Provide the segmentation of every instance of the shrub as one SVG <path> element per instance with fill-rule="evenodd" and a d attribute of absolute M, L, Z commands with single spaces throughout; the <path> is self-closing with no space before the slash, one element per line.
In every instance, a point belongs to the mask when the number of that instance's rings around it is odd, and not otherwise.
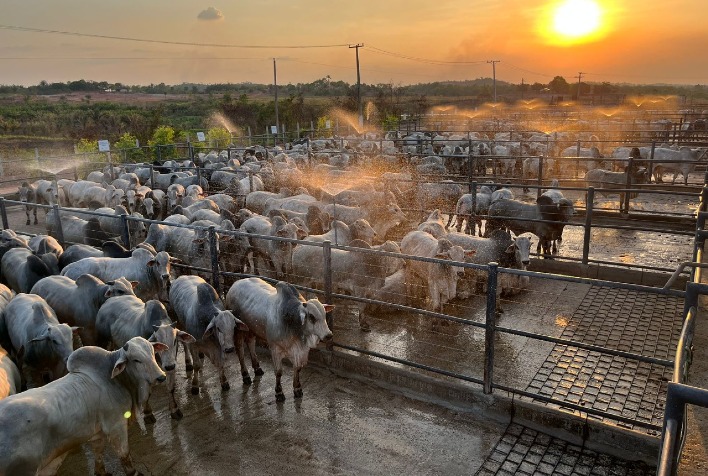
<path fill-rule="evenodd" d="M 142 160 L 145 158 L 145 154 L 143 150 L 136 147 L 136 137 L 126 131 L 113 145 L 113 149 L 120 153 L 120 159 L 124 162 L 137 162 Z"/>

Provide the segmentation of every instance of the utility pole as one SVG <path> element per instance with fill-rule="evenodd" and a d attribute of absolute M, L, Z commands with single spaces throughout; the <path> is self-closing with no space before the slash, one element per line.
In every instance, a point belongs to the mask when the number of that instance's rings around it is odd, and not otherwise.
<path fill-rule="evenodd" d="M 356 57 L 357 79 L 357 90 L 358 112 L 358 118 L 359 126 L 363 128 L 363 113 L 361 97 L 360 69 L 359 54 L 359 49 L 365 45 L 363 44 L 350 45 L 349 48 L 355 48 L 356 52 Z"/>
<path fill-rule="evenodd" d="M 491 63 L 493 67 L 493 93 L 494 101 L 496 104 L 497 100 L 496 79 L 495 69 L 496 63 L 500 62 L 500 60 L 488 60 L 487 63 Z"/>
<path fill-rule="evenodd" d="M 276 128 L 279 132 L 279 125 L 278 102 L 278 96 L 277 79 L 276 60 L 274 57 L 273 60 L 274 84 L 275 109 L 275 114 Z M 277 138 L 277 132 L 276 135 Z"/>
<path fill-rule="evenodd" d="M 577 101 L 580 101 L 580 95 L 581 79 L 584 72 L 579 72 L 577 77 L 578 79 L 578 84 L 576 98 L 577 96 Z"/>

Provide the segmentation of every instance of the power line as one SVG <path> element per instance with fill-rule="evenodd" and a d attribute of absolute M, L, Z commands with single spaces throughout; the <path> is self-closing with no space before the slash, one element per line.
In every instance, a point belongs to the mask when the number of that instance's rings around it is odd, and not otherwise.
<path fill-rule="evenodd" d="M 300 49 L 321 48 L 344 47 L 348 46 L 348 43 L 340 44 L 310 45 L 248 45 L 207 43 L 185 42 L 161 40 L 94 34 L 56 30 L 6 25 L 0 25 L 0 29 L 25 32 L 55 34 L 71 36 L 96 38 L 138 42 L 174 45 L 204 47 L 229 48 L 271 49 Z"/>
<path fill-rule="evenodd" d="M 372 52 L 389 56 L 430 64 L 439 64 L 458 65 L 481 64 L 486 62 L 484 61 L 447 61 L 423 58 L 406 55 L 381 49 L 374 46 L 368 46 L 367 49 Z"/>
<path fill-rule="evenodd" d="M 521 71 L 540 76 L 548 77 L 552 78 L 556 76 L 554 75 L 543 73 L 538 72 L 526 69 L 516 66 L 505 61 L 504 65 L 511 68 Z"/>
<path fill-rule="evenodd" d="M 273 59 L 269 57 L 260 57 L 256 58 L 252 57 L 61 57 L 53 56 L 51 57 L 0 57 L 0 60 L 84 60 L 166 60 L 189 60 L 193 61 L 202 60 L 256 60 L 260 61 Z"/>

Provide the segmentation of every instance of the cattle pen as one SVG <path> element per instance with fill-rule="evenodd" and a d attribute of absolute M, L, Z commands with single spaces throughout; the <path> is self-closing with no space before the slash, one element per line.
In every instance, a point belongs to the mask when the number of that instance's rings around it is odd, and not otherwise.
<path fill-rule="evenodd" d="M 622 468 L 623 474 L 652 474 L 660 452 L 659 474 L 670 474 L 681 452 L 683 403 L 707 404 L 705 394 L 685 387 L 684 368 L 703 288 L 700 271 L 708 190 L 702 170 L 685 176 L 686 185 L 627 183 L 610 191 L 625 194 L 621 200 L 593 200 L 603 188 L 584 187 L 577 178 L 580 155 L 567 159 L 576 168 L 555 187 L 572 199 L 576 213 L 568 223 L 559 254 L 533 253 L 529 269 L 505 268 L 496 263 L 480 264 L 364 248 L 330 241 L 318 242 L 155 220 L 81 210 L 80 214 L 120 220 L 122 243 L 130 243 L 133 222 L 193 230 L 207 238 L 209 266 L 195 267 L 188 256 L 175 255 L 177 272 L 200 274 L 223 296 L 236 279 L 257 275 L 229 265 L 235 258 L 221 243 L 230 236 L 316 249 L 322 260 L 322 279 L 313 288 L 294 272 L 282 278 L 304 292 L 338 306 L 328 318 L 335 339 L 313 356 L 317 366 L 306 377 L 326 390 L 324 395 L 312 394 L 313 405 L 328 409 L 328 421 L 340 420 L 364 433 L 371 417 L 356 409 L 362 393 L 350 380 L 394 390 L 393 402 L 408 407 L 400 413 L 388 403 L 385 391 L 371 389 L 374 412 L 400 417 L 405 423 L 395 431 L 407 431 L 429 442 L 443 435 L 429 450 L 437 455 L 425 463 L 423 472 L 499 474 L 529 466 L 535 458 L 531 448 L 540 441 L 543 452 L 536 463 L 539 474 L 562 474 L 560 458 L 572 454 L 570 468 L 581 468 L 591 459 L 597 467 Z M 432 311 L 420 300 L 402 302 L 395 291 L 389 298 L 345 291 L 338 280 L 372 279 L 354 267 L 337 276 L 332 268 L 333 254 L 342 252 L 354 257 L 373 256 L 381 268 L 391 261 L 456 267 L 485 286 Z M 314 417 L 308 394 L 301 404 L 266 417 L 267 425 L 288 422 L 270 435 L 285 437 L 276 447 L 294 458 L 309 461 L 304 467 L 319 475 L 337 471 L 335 456 L 353 442 Z M 476 197 L 479 188 L 490 185 L 510 187 L 530 202 L 551 186 L 544 170 L 545 156 L 538 156 L 537 179 L 496 174 L 495 159 L 488 159 L 493 173 L 478 176 L 469 157 L 452 155 L 445 160 L 462 160 L 461 174 L 437 175 L 416 174 L 384 183 L 384 189 L 418 188 L 426 184 L 448 184 Z M 260 397 L 250 406 L 245 394 L 260 395 L 257 387 L 236 397 L 212 394 L 188 406 L 195 414 L 186 424 L 216 409 L 216 426 L 224 433 L 234 419 L 244 414 L 244 427 L 256 426 L 271 403 Z M 451 456 L 443 444 L 476 430 L 464 416 L 452 428 L 416 431 L 415 417 L 456 419 L 454 415 L 432 409 L 424 402 L 402 403 L 405 395 L 440 403 L 451 412 L 460 410 L 492 415 L 481 431 L 487 435 L 462 440 L 479 448 L 466 462 Z M 33 235 L 45 232 L 43 226 L 23 225 L 25 202 L 0 197 L 2 228 Z M 456 210 L 414 194 L 417 200 L 400 206 L 414 224 L 438 208 L 447 217 Z M 145 435 L 131 434 L 147 444 L 140 451 L 145 471 L 164 473 L 183 460 L 174 455 L 150 467 L 150 451 L 167 452 Z M 163 417 L 152 433 L 170 432 L 169 448 L 194 447 L 192 439 Z M 333 440 L 301 448 L 295 426 L 304 421 Z M 57 218 L 51 234 L 65 246 L 61 217 L 78 213 L 68 207 L 38 204 L 38 208 Z M 386 447 L 384 435 L 373 435 L 377 445 L 373 457 L 404 456 L 406 451 Z M 357 453 L 345 458 L 351 473 L 369 473 L 360 461 L 372 461 Z M 256 468 L 258 461 L 240 456 L 237 466 L 243 471 Z M 326 184 L 332 192 L 347 188 L 346 179 L 333 178 Z M 399 243 L 408 222 L 392 229 L 391 238 Z M 515 291 L 499 296 L 500 282 L 514 282 Z M 392 471 L 413 471 L 417 468 L 398 460 Z M 394 164 L 410 166 L 411 154 L 399 154 Z M 88 167 L 119 167 L 121 163 L 93 161 Z M 218 447 L 220 441 L 202 431 L 199 437 Z M 197 463 L 204 472 L 219 472 L 209 463 Z M 68 174 L 77 178 L 84 173 L 76 163 Z M 195 148 L 188 144 L 180 150 L 193 159 Z M 179 166 L 201 177 L 203 168 Z M 75 472 L 87 464 L 78 458 L 71 467 Z M 333 392 L 346 402 L 340 411 Z M 228 459 L 222 450 L 214 449 L 221 461 Z M 262 275 L 263 279 L 276 282 L 276 275 Z M 632 159 L 616 159 L 632 168 Z M 47 178 L 62 177 L 58 171 Z"/>

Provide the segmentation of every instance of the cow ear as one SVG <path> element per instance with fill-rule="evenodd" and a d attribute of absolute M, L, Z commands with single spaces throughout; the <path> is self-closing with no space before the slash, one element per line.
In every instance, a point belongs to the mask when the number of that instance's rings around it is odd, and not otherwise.
<path fill-rule="evenodd" d="M 510 244 L 505 251 L 505 253 L 510 253 L 508 254 L 515 253 L 516 249 L 516 248 L 515 244 Z"/>
<path fill-rule="evenodd" d="M 335 306 L 330 304 L 323 304 L 323 307 L 326 313 L 328 313 L 334 310 Z"/>
<path fill-rule="evenodd" d="M 464 254 L 466 258 L 467 257 L 472 257 L 476 254 L 476 250 L 465 250 Z"/>
<path fill-rule="evenodd" d="M 301 323 L 301 325 L 304 325 L 307 314 L 307 303 L 303 302 L 301 307 L 300 308 L 299 315 Z"/>
<path fill-rule="evenodd" d="M 84 327 L 80 326 L 72 326 L 70 327 L 73 335 L 78 335 L 78 332 Z"/>
<path fill-rule="evenodd" d="M 138 287 L 139 283 L 138 281 L 130 281 L 130 284 L 133 289 L 136 289 Z"/>
<path fill-rule="evenodd" d="M 186 344 L 192 344 L 196 342 L 196 339 L 190 334 L 186 332 L 182 331 L 178 331 L 177 334 L 177 338 L 182 342 Z"/>
<path fill-rule="evenodd" d="M 160 342 L 151 342 L 154 352 L 163 352 L 168 350 L 169 348 L 170 347 L 165 344 Z"/>
<path fill-rule="evenodd" d="M 113 368 L 111 376 L 112 379 L 116 377 L 118 375 L 125 370 L 127 362 L 127 358 L 124 352 L 121 352 L 120 356 L 116 362 Z"/>
<path fill-rule="evenodd" d="M 156 264 L 156 260 L 152 259 L 147 262 L 147 266 L 149 266 L 150 267 L 155 265 Z"/>
<path fill-rule="evenodd" d="M 447 253 L 439 253 L 437 254 L 436 254 L 435 258 L 440 259 L 449 259 L 449 257 Z"/>
<path fill-rule="evenodd" d="M 213 335 L 214 333 L 215 327 L 213 321 L 207 326 L 207 327 L 202 337 L 204 339 L 205 339 Z"/>
<path fill-rule="evenodd" d="M 110 288 L 109 288 L 105 291 L 104 296 L 106 298 L 111 298 L 109 297 L 113 296 L 113 290 Z"/>

